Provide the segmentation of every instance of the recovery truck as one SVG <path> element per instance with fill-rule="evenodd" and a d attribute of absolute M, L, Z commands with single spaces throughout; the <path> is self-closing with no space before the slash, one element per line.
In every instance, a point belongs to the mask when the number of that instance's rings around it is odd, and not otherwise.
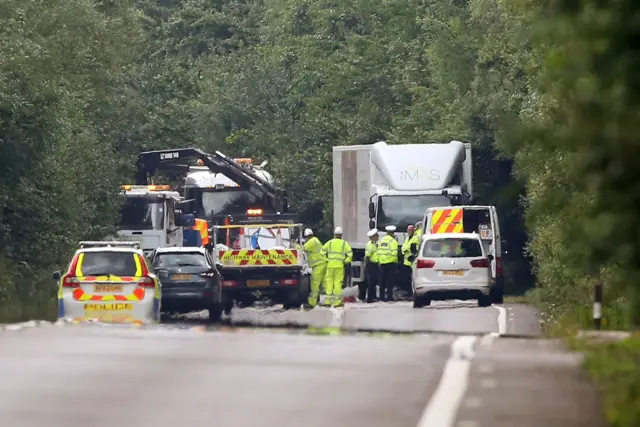
<path fill-rule="evenodd" d="M 184 184 L 182 188 L 189 212 L 195 213 L 197 218 L 204 219 L 214 224 L 225 224 L 230 218 L 250 217 L 258 221 L 267 216 L 288 215 L 288 204 L 286 192 L 275 185 L 271 176 L 261 168 L 265 163 L 259 166 L 252 166 L 250 159 L 233 159 L 218 151 L 211 155 L 196 148 L 176 149 L 144 152 L 139 154 L 137 164 L 137 184 L 148 184 L 152 176 L 159 170 L 170 171 L 184 175 Z M 201 166 L 192 165 L 184 161 L 197 160 Z"/>
<path fill-rule="evenodd" d="M 377 228 L 382 235 L 386 226 L 394 224 L 400 245 L 404 241 L 408 225 L 422 221 L 426 209 L 430 207 L 463 205 L 471 203 L 473 191 L 471 145 L 457 141 L 438 144 L 411 144 L 391 145 L 382 141 L 369 145 L 337 146 L 333 148 L 333 192 L 334 226 L 342 226 L 345 239 L 351 244 L 354 254 L 351 275 L 353 285 L 364 281 L 362 264 L 364 259 L 364 249 L 368 239 L 366 234 L 371 229 Z"/>
<path fill-rule="evenodd" d="M 120 196 L 124 198 L 120 213 L 120 220 L 117 234 L 120 240 L 140 242 L 141 248 L 147 257 L 158 247 L 165 247 L 182 246 L 183 236 L 179 215 L 179 207 L 183 199 L 177 191 L 172 191 L 169 185 L 122 185 Z"/>
<path fill-rule="evenodd" d="M 138 184 L 148 184 L 156 172 L 162 170 L 184 175 L 184 183 L 182 187 L 186 209 L 197 217 L 203 219 L 216 226 L 210 230 L 216 245 L 239 250 L 241 232 L 250 224 L 289 224 L 290 228 L 298 218 L 289 211 L 286 191 L 276 186 L 271 175 L 262 169 L 266 163 L 254 167 L 250 159 L 233 159 L 218 151 L 211 155 L 196 148 L 175 149 L 144 152 L 139 154 L 137 164 L 138 171 L 136 180 Z M 245 304 L 251 304 L 256 293 L 251 295 L 243 292 L 242 297 Z M 197 159 L 198 165 L 188 163 Z M 246 227 L 233 227 L 241 223 Z"/>
<path fill-rule="evenodd" d="M 299 308 L 308 298 L 311 272 L 302 247 L 302 224 L 287 223 L 261 224 L 248 221 L 244 224 L 222 225 L 215 225 L 213 235 L 219 269 L 223 277 L 223 290 L 233 300 L 249 304 L 255 299 L 266 297 L 277 303 L 282 303 L 285 309 Z M 229 230 L 238 230 L 238 235 L 234 248 L 218 243 L 217 237 Z"/>

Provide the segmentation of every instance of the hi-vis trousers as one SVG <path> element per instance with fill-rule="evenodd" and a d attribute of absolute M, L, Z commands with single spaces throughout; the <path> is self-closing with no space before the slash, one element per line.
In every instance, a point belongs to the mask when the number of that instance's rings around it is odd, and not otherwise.
<path fill-rule="evenodd" d="M 334 306 L 342 305 L 342 287 L 345 276 L 345 265 L 333 267 L 327 266 L 325 277 L 325 282 L 326 304 Z"/>
<path fill-rule="evenodd" d="M 320 288 L 325 277 L 326 272 L 327 264 L 326 262 L 320 262 L 320 263 L 312 267 L 311 283 L 311 287 L 310 292 L 308 299 L 308 304 L 313 307 L 317 305 L 319 297 L 320 292 Z"/>

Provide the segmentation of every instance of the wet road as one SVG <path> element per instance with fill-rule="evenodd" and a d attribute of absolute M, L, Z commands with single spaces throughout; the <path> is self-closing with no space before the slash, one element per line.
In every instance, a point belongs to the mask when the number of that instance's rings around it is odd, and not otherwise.
<path fill-rule="evenodd" d="M 277 329 L 233 328 L 204 328 L 195 320 L 145 328 L 98 325 L 65 325 L 39 324 L 5 327 L 0 333 L 0 421 L 12 427 L 109 426 L 124 424 L 138 427 L 195 426 L 243 427 L 292 426 L 444 427 L 519 426 L 597 427 L 601 418 L 598 401 L 578 368 L 579 358 L 564 351 L 556 342 L 521 337 L 538 335 L 539 327 L 535 310 L 521 305 L 478 308 L 475 304 L 451 301 L 415 311 L 408 303 L 351 305 L 339 310 L 318 309 L 308 312 L 280 311 L 275 308 L 253 308 L 234 311 L 231 324 L 252 323 Z M 311 335 L 284 327 L 401 332 L 415 332 L 411 335 L 371 334 Z"/>

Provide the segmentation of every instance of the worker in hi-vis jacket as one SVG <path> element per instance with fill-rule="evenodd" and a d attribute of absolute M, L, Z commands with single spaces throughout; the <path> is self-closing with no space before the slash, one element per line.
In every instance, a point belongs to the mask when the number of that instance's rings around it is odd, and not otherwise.
<path fill-rule="evenodd" d="M 350 266 L 353 256 L 352 247 L 342 238 L 343 234 L 342 227 L 337 226 L 334 231 L 334 238 L 325 243 L 323 249 L 323 253 L 327 260 L 326 272 L 324 281 L 326 297 L 324 305 L 330 305 L 336 307 L 343 306 L 344 302 L 342 295 L 342 287 L 345 276 L 345 269 Z"/>

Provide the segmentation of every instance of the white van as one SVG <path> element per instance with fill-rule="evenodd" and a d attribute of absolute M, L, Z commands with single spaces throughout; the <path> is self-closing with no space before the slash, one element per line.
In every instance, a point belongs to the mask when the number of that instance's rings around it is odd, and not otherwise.
<path fill-rule="evenodd" d="M 424 214 L 422 231 L 423 235 L 446 233 L 478 233 L 483 244 L 486 253 L 492 255 L 491 268 L 492 279 L 496 283 L 491 288 L 491 301 L 495 304 L 503 304 L 504 284 L 504 278 L 502 264 L 502 243 L 497 212 L 495 206 L 463 205 L 465 206 L 448 206 L 428 208 Z"/>

